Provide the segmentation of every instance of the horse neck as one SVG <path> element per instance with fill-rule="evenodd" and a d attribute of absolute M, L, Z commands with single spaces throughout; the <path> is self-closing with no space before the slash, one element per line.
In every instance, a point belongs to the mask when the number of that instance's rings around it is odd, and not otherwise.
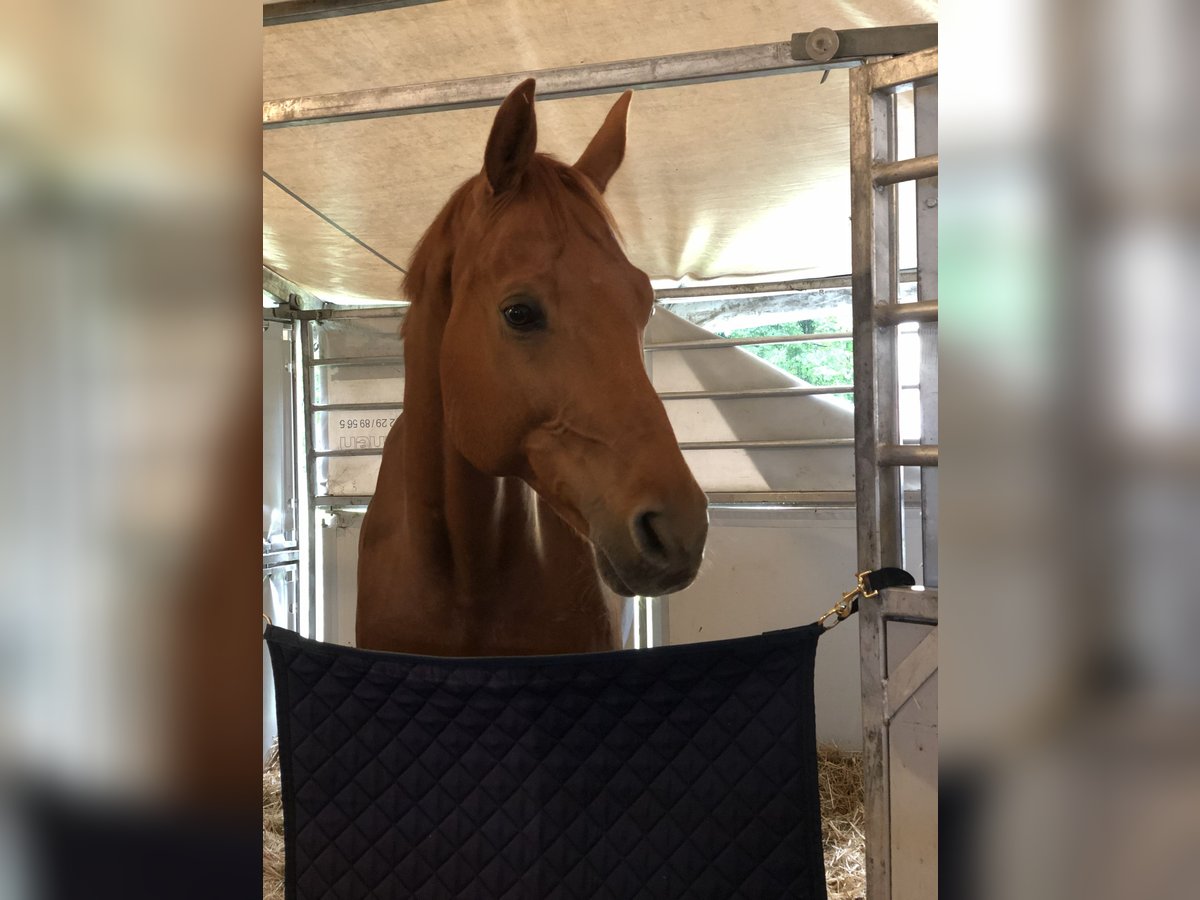
<path fill-rule="evenodd" d="M 453 446 L 446 436 L 440 379 L 439 360 L 448 304 L 421 302 L 411 307 L 405 334 L 405 396 L 403 442 L 403 472 L 410 540 L 417 544 L 415 559 L 432 562 L 438 578 L 450 581 L 459 596 L 480 596 L 495 579 L 495 574 L 504 560 L 520 556 L 521 548 L 537 544 L 536 521 L 532 508 L 538 502 L 530 489 L 517 478 L 497 478 L 477 471 Z"/>

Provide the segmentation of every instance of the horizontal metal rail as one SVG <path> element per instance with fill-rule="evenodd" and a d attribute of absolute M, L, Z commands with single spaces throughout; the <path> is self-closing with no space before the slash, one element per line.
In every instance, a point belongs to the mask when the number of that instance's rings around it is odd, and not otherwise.
<path fill-rule="evenodd" d="M 848 393 L 855 392 L 852 384 L 766 388 L 735 390 L 662 391 L 658 395 L 662 401 L 769 399 Z M 312 406 L 312 413 L 345 411 L 403 410 L 403 401 L 376 401 L 372 402 L 353 402 L 318 404 Z"/>
<path fill-rule="evenodd" d="M 680 450 L 773 450 L 854 448 L 854 438 L 817 438 L 813 439 L 738 440 L 698 441 L 679 442 Z"/>
<path fill-rule="evenodd" d="M 938 624 L 938 592 L 936 588 L 905 587 L 903 588 L 889 588 L 881 591 L 879 601 L 882 615 L 886 620 L 917 622 L 924 624 Z"/>
<path fill-rule="evenodd" d="M 816 438 L 811 439 L 737 440 L 695 441 L 679 442 L 680 450 L 789 450 L 812 449 L 854 448 L 854 438 Z M 382 456 L 382 448 L 366 449 L 314 450 L 312 456 L 329 458 Z M 901 463 L 908 466 L 913 463 Z"/>
<path fill-rule="evenodd" d="M 852 332 L 837 332 L 837 333 L 781 335 L 763 337 L 698 339 L 647 344 L 642 349 L 647 352 L 674 350 L 690 350 L 715 349 L 803 342 L 820 342 L 852 339 Z M 403 365 L 403 356 L 369 356 L 356 357 L 314 358 L 311 364 L 315 366 L 332 367 L 371 366 L 388 366 Z"/>
<path fill-rule="evenodd" d="M 318 495 L 313 498 L 314 506 L 328 508 L 338 508 L 364 506 L 368 505 L 374 494 L 365 495 Z"/>
<path fill-rule="evenodd" d="M 919 467 L 934 467 L 938 466 L 939 449 L 937 445 L 895 444 L 882 444 L 878 446 L 877 457 L 879 466 L 900 467 L 906 466 Z"/>
<path fill-rule="evenodd" d="M 660 303 L 683 302 L 701 298 L 705 299 L 746 295 L 772 295 L 851 287 L 850 275 L 821 278 L 770 282 L 762 282 L 655 289 L 655 300 Z"/>
<path fill-rule="evenodd" d="M 316 404 L 311 407 L 312 413 L 342 411 L 397 410 L 403 410 L 404 402 L 346 402 L 342 403 Z"/>
<path fill-rule="evenodd" d="M 403 356 L 366 356 L 364 357 L 344 357 L 316 358 L 312 359 L 310 365 L 314 367 L 348 367 L 371 366 L 401 366 L 405 363 Z"/>
<path fill-rule="evenodd" d="M 698 339 L 646 344 L 643 349 L 647 351 L 713 349 L 775 344 L 845 340 L 853 339 L 852 332 L 838 332 L 836 333 L 785 335 L 779 335 L 766 337 Z"/>
<path fill-rule="evenodd" d="M 938 172 L 938 154 L 927 155 L 894 162 L 878 163 L 872 166 L 872 180 L 875 185 L 880 186 L 894 184 L 901 182 L 919 180 L 936 176 Z"/>
<path fill-rule="evenodd" d="M 938 321 L 938 300 L 933 300 L 908 303 L 888 304 L 875 306 L 874 313 L 877 323 L 881 325 L 892 325 L 907 322 L 933 323 Z"/>
<path fill-rule="evenodd" d="M 368 318 L 401 319 L 405 317 L 411 305 L 410 301 L 398 301 L 393 305 L 351 306 L 301 310 L 294 314 L 296 318 L 312 320 L 318 322 L 333 319 L 361 319 Z"/>
<path fill-rule="evenodd" d="M 664 401 L 709 400 L 782 399 L 793 397 L 854 393 L 854 386 L 850 384 L 822 386 L 770 388 L 734 390 L 667 391 L 657 394 Z M 351 402 L 314 405 L 311 412 L 390 410 L 403 410 L 403 401 Z M 905 385 L 905 387 L 917 387 L 920 385 Z"/>
<path fill-rule="evenodd" d="M 853 508 L 856 500 L 855 491 L 775 491 L 751 492 L 707 492 L 710 505 L 717 507 L 725 506 L 735 508 L 770 506 L 832 508 Z M 354 495 L 321 495 L 314 498 L 315 505 L 319 507 L 336 508 L 367 506 L 374 494 Z M 920 501 L 920 491 L 905 491 L 905 501 L 907 505 L 918 506 Z"/>
<path fill-rule="evenodd" d="M 836 508 L 853 509 L 856 504 L 856 491 L 846 491 L 780 491 L 748 492 L 707 492 L 710 506 L 719 508 L 774 507 L 805 508 Z M 920 491 L 905 491 L 905 502 L 907 506 L 920 507 Z"/>
<path fill-rule="evenodd" d="M 836 36 L 836 45 L 831 48 L 826 45 L 826 53 L 818 53 L 818 58 L 854 58 L 891 56 L 910 53 L 938 44 L 938 25 L 934 23 L 923 24 L 875 27 L 852 29 L 842 29 L 832 33 Z M 814 58 L 811 51 L 820 49 L 819 45 L 810 48 L 810 37 L 818 37 L 830 29 L 822 29 L 817 32 L 794 33 L 792 37 L 792 55 L 798 59 Z"/>
<path fill-rule="evenodd" d="M 540 101 L 617 92 L 632 88 L 668 87 L 751 77 L 857 66 L 861 60 L 797 61 L 791 57 L 791 45 L 788 41 L 587 65 L 531 71 L 264 101 L 262 119 L 264 128 L 331 123 L 389 116 L 498 105 L 519 82 L 531 76 L 538 80 L 538 97 Z"/>
<path fill-rule="evenodd" d="M 279 548 L 264 552 L 262 566 L 265 571 L 282 566 L 295 565 L 299 562 L 299 549 L 295 546 Z"/>
<path fill-rule="evenodd" d="M 383 452 L 383 448 L 373 448 L 369 449 L 344 449 L 334 450 L 330 449 L 322 450 L 314 450 L 311 454 L 315 457 L 333 458 L 382 456 Z"/>
<path fill-rule="evenodd" d="M 703 285 L 675 288 L 662 288 L 654 291 L 655 301 L 665 306 L 718 298 L 746 296 L 767 296 L 844 288 L 851 287 L 850 275 L 772 282 L 757 282 L 720 285 Z M 333 319 L 384 318 L 404 318 L 412 304 L 406 300 L 397 300 L 379 304 L 295 309 L 277 308 L 277 313 L 291 319 L 321 321 Z M 899 272 L 899 281 L 903 284 L 916 284 L 918 275 L 916 269 L 904 269 Z M 270 272 L 279 283 L 292 286 Z M 264 284 L 269 270 L 264 269 Z M 311 300 L 314 305 L 324 301 Z M 286 293 L 281 287 L 276 290 Z"/>
<path fill-rule="evenodd" d="M 697 400 L 772 399 L 803 396 L 845 393 L 854 393 L 854 385 L 833 385 L 827 386 L 768 388 L 737 390 L 707 390 L 660 392 L 659 396 L 662 401 Z"/>
<path fill-rule="evenodd" d="M 267 27 L 360 14 L 421 5 L 438 0 L 281 0 L 283 2 L 263 3 L 263 26 Z"/>

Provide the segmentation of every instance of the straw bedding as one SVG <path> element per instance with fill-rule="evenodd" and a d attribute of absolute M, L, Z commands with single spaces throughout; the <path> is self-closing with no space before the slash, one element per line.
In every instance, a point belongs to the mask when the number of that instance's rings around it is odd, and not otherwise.
<path fill-rule="evenodd" d="M 829 900 L 859 900 L 865 895 L 864 820 L 861 755 L 831 747 L 821 747 L 818 753 L 822 830 Z M 283 900 L 284 845 L 278 749 L 273 747 L 263 772 L 263 900 Z"/>

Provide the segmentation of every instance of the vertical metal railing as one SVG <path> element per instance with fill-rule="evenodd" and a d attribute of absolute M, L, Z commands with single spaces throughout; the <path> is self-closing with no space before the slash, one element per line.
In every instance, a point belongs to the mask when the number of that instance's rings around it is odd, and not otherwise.
<path fill-rule="evenodd" d="M 938 184 L 936 179 L 926 178 L 916 182 L 916 244 L 918 268 L 918 302 L 936 305 L 938 294 Z M 919 323 L 920 365 L 919 383 L 921 444 L 937 445 L 939 439 L 938 418 L 938 349 L 939 327 L 936 319 Z M 938 586 L 938 467 L 924 467 L 920 469 L 921 491 L 922 581 L 926 587 Z M 914 88 L 915 152 L 918 157 L 936 156 L 938 152 L 938 86 L 936 82 Z"/>
<path fill-rule="evenodd" d="M 932 297 L 928 276 L 922 293 L 920 269 L 936 254 L 936 227 L 919 221 L 918 304 L 898 304 L 898 226 L 897 183 L 936 176 L 937 155 L 928 151 L 928 135 L 919 135 L 916 159 L 897 161 L 896 89 L 915 84 L 922 90 L 937 77 L 937 48 L 868 65 L 850 72 L 850 105 L 852 209 L 852 285 L 854 326 L 855 418 L 858 567 L 862 570 L 905 564 L 901 466 L 936 467 L 939 449 L 923 437 L 921 446 L 900 443 L 897 329 L 901 322 L 918 321 L 922 330 L 936 320 L 936 266 L 933 270 Z M 888 900 L 892 897 L 891 832 L 887 634 L 888 615 L 882 602 L 863 602 L 860 609 L 860 657 L 864 732 L 863 759 L 865 797 L 868 900 Z M 936 369 L 936 341 L 921 341 L 934 349 L 922 367 L 922 419 L 933 418 L 931 434 L 936 435 L 936 371 L 927 383 L 926 368 Z M 936 122 L 936 93 L 919 98 L 917 126 L 920 132 Z M 913 605 L 927 604 L 928 611 L 907 621 L 936 622 L 936 592 L 914 594 Z M 923 544 L 931 548 L 936 573 L 936 514 L 922 518 L 934 530 L 923 529 Z M 932 399 L 926 402 L 927 385 Z"/>
<path fill-rule="evenodd" d="M 312 322 L 304 319 L 296 322 L 295 347 L 296 388 L 297 408 L 296 417 L 297 427 L 296 450 L 298 477 L 303 489 L 297 492 L 300 506 L 298 528 L 300 554 L 299 589 L 300 606 L 299 621 L 302 634 L 309 637 L 317 636 L 317 530 L 315 499 L 315 441 L 312 416 L 313 396 L 313 343 Z"/>

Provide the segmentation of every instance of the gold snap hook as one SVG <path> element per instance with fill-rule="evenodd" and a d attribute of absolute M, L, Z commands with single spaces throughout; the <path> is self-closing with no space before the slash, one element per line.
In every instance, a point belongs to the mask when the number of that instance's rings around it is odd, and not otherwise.
<path fill-rule="evenodd" d="M 817 620 L 818 624 L 824 625 L 827 619 L 836 616 L 834 625 L 850 616 L 853 612 L 853 603 L 855 598 L 863 595 L 860 578 L 860 586 L 842 594 L 839 602 Z M 830 624 L 829 628 L 834 627 Z"/>

